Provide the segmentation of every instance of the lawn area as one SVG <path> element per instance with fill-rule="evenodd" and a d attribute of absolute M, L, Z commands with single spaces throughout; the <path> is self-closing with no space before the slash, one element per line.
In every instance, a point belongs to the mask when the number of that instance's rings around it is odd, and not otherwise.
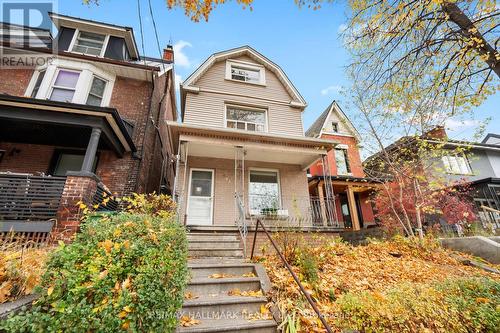
<path fill-rule="evenodd" d="M 371 241 L 368 245 L 355 247 L 342 242 L 330 242 L 321 247 L 309 248 L 299 239 L 294 247 L 285 248 L 287 258 L 317 303 L 321 311 L 335 330 L 352 329 L 368 332 L 492 332 L 500 326 L 500 276 L 474 267 L 464 265 L 450 256 L 451 252 L 440 247 L 434 239 L 427 239 L 422 242 L 399 237 L 388 241 Z M 309 305 L 302 296 L 292 278 L 270 249 L 269 254 L 259 258 L 266 268 L 273 286 L 273 295 L 291 332 L 298 331 L 303 332 L 322 331 L 322 325 Z"/>

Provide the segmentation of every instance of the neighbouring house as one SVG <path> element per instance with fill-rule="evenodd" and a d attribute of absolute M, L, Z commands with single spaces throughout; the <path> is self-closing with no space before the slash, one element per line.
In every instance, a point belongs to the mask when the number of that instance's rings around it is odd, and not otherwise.
<path fill-rule="evenodd" d="M 167 135 L 166 121 L 175 121 L 177 117 L 175 98 L 173 62 L 173 50 L 171 46 L 166 48 L 162 59 L 140 56 L 132 28 L 50 13 L 50 17 L 59 32 L 52 42 L 50 32 L 6 24 L 2 24 L 4 38 L 9 32 L 17 38 L 2 39 L 1 54 L 28 55 L 36 59 L 51 58 L 35 68 L 0 66 L 0 232 L 10 231 L 46 234 L 51 231 L 63 232 L 71 234 L 78 230 L 80 211 L 76 204 L 79 200 L 88 205 L 93 205 L 112 195 L 122 196 L 137 192 L 153 192 L 172 193 L 175 167 L 172 143 Z M 32 41 L 39 35 L 42 42 L 27 46 L 19 35 L 28 30 Z M 106 209 L 116 208 L 116 202 L 107 199 Z"/>
<path fill-rule="evenodd" d="M 335 140 L 308 137 L 304 135 L 302 117 L 306 102 L 281 68 L 248 45 L 213 54 L 181 84 L 180 99 L 182 114 L 182 124 L 171 120 L 168 124 L 179 158 L 175 192 L 181 220 L 189 226 L 231 226 L 258 217 L 265 217 L 268 225 L 275 225 L 281 221 L 306 227 L 313 227 L 306 170 L 324 156 L 336 144 Z"/>
<path fill-rule="evenodd" d="M 430 172 L 446 184 L 453 186 L 459 186 L 468 190 L 470 198 L 473 202 L 483 226 L 491 225 L 497 230 L 500 226 L 500 134 L 488 134 L 482 142 L 472 142 L 449 139 L 444 127 L 439 126 L 421 136 L 418 140 L 424 140 L 429 144 L 435 145 L 443 150 L 436 156 L 432 156 L 425 162 L 426 168 L 421 168 Z M 399 146 L 411 147 L 415 137 L 403 137 L 386 148 L 386 152 L 397 151 Z M 371 156 L 365 160 L 366 167 L 377 165 L 376 161 L 379 153 Z M 412 150 L 406 149 L 405 154 Z"/>
<path fill-rule="evenodd" d="M 359 147 L 361 139 L 359 133 L 339 106 L 334 100 L 315 121 L 306 132 L 306 136 L 328 140 L 339 143 L 328 153 L 326 161 L 320 160 L 309 168 L 308 183 L 312 206 L 320 213 L 315 215 L 331 225 L 337 225 L 345 229 L 358 230 L 376 225 L 370 198 L 371 194 L 380 186 L 380 180 L 366 177 L 361 161 Z"/>

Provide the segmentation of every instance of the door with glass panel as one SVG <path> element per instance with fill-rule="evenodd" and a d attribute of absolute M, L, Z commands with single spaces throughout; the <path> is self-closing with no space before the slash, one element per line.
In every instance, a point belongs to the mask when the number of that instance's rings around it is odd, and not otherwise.
<path fill-rule="evenodd" d="M 214 174 L 213 170 L 205 169 L 191 169 L 190 174 L 188 203 L 187 214 L 187 224 L 192 225 L 212 225 L 213 205 L 213 179 Z"/>

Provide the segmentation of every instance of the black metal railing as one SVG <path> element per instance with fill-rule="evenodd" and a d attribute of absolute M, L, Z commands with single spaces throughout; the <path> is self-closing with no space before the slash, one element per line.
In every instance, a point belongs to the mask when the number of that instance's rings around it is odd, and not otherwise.
<path fill-rule="evenodd" d="M 22 231 L 27 232 L 46 231 L 50 231 L 57 214 L 59 207 L 66 180 L 66 177 L 44 176 L 36 176 L 29 174 L 2 173 L 0 176 L 0 231 Z M 47 221 L 53 221 L 48 224 Z"/>
<path fill-rule="evenodd" d="M 300 290 L 317 315 L 324 327 L 328 333 L 332 333 L 333 332 L 331 328 L 322 314 L 314 301 L 310 295 L 305 289 L 303 285 L 298 277 L 292 269 L 292 268 L 283 255 L 275 242 L 260 219 L 257 219 L 255 225 L 254 237 L 252 247 L 251 254 L 250 258 L 253 259 L 258 229 L 261 227 L 276 251 L 279 257 L 297 284 Z"/>
<path fill-rule="evenodd" d="M 95 195 L 94 195 L 92 204 L 96 207 L 94 211 L 117 211 L 119 207 L 119 204 L 110 191 L 108 191 L 100 182 L 97 186 Z"/>

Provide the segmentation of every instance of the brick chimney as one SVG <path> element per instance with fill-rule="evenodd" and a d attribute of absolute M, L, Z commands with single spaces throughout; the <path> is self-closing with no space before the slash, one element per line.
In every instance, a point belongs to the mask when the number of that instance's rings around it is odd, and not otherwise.
<path fill-rule="evenodd" d="M 422 135 L 425 138 L 431 139 L 446 140 L 447 138 L 447 134 L 445 129 L 444 126 L 436 126 L 436 127 L 428 131 Z"/>
<path fill-rule="evenodd" d="M 174 62 L 174 53 L 172 45 L 169 44 L 163 51 L 163 60 L 168 60 L 166 61 Z"/>

